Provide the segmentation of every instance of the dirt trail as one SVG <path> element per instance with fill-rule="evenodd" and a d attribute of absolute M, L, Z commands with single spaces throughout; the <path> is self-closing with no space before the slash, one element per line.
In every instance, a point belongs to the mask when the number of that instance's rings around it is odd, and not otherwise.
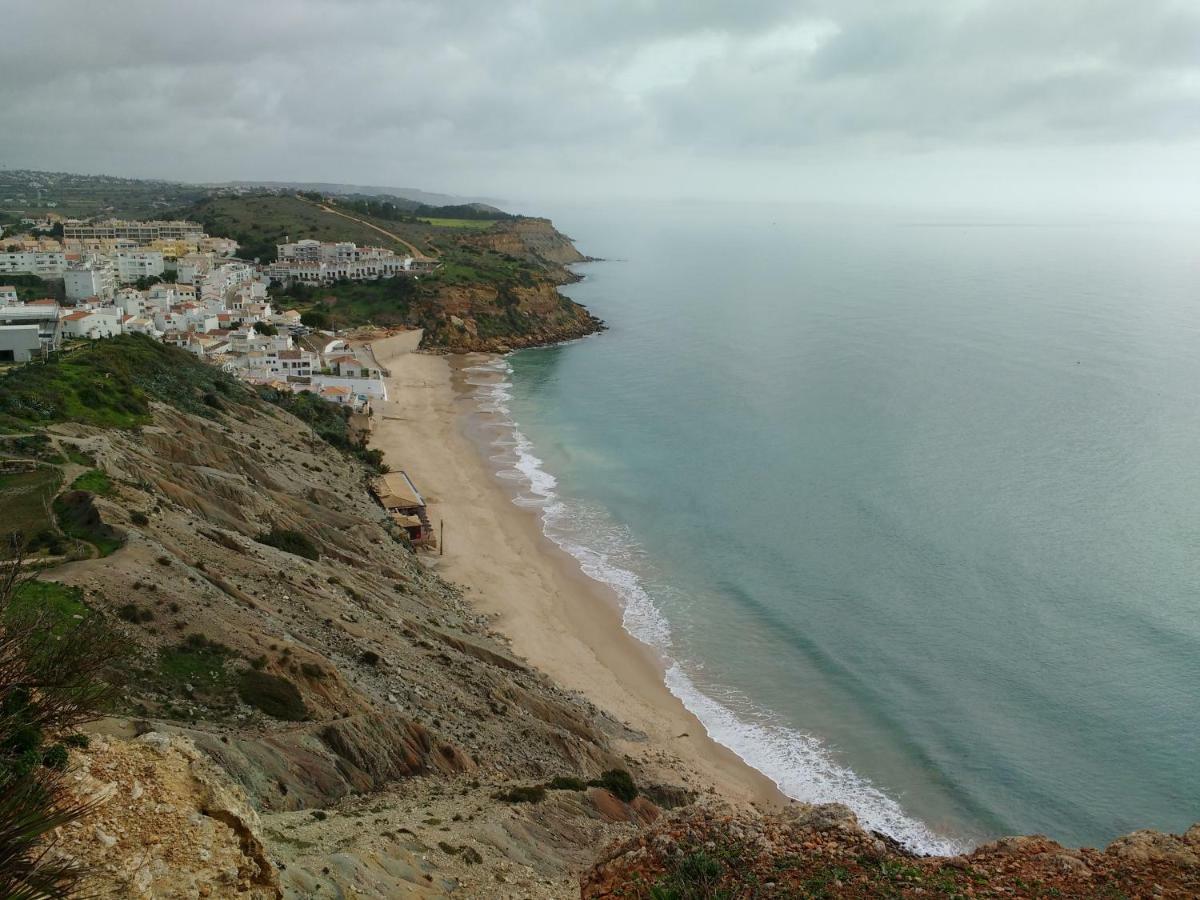
<path fill-rule="evenodd" d="M 366 220 L 353 216 L 322 203 L 311 201 L 306 198 L 297 195 L 297 199 L 310 203 L 323 211 L 339 216 L 358 223 L 390 238 L 407 248 L 416 259 L 429 259 L 427 255 L 410 242 L 396 234 L 386 230 Z"/>

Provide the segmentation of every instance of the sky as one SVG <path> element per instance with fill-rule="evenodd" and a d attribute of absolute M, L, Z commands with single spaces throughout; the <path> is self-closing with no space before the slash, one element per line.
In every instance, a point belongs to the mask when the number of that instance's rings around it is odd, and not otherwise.
<path fill-rule="evenodd" d="M 735 0 L 611 0 L 431 0 L 104 0 L 0 0 L 6 40 L 0 58 L 0 166 L 202 181 L 246 179 L 323 181 L 415 187 L 460 195 L 519 199 L 522 203 L 639 199 L 835 204 L 1145 217 L 1200 216 L 1200 0 Z"/>

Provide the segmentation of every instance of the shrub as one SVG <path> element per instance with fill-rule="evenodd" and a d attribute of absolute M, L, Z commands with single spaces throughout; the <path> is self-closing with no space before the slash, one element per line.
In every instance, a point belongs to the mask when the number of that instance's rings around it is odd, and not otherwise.
<path fill-rule="evenodd" d="M 360 655 L 359 660 L 363 665 L 376 666 L 380 663 L 381 659 L 379 655 L 375 652 L 370 650 L 365 650 Z"/>
<path fill-rule="evenodd" d="M 15 546 L 7 559 L 0 559 L 0 897 L 56 898 L 70 896 L 84 870 L 77 866 L 55 862 L 45 853 L 56 829 L 81 818 L 91 808 L 70 798 L 60 774 L 67 764 L 68 746 L 77 744 L 76 727 L 99 714 L 117 691 L 108 678 L 115 664 L 126 656 L 126 646 L 101 618 L 87 610 L 72 590 L 52 583 L 29 581 L 22 573 L 21 553 Z M 50 742 L 49 735 L 61 735 L 59 742 Z"/>
<path fill-rule="evenodd" d="M 112 493 L 113 488 L 110 478 L 102 471 L 95 468 L 77 477 L 72 484 L 70 489 L 90 492 L 99 495 L 108 495 Z"/>
<path fill-rule="evenodd" d="M 546 798 L 546 788 L 540 785 L 515 787 L 495 795 L 498 800 L 511 803 L 540 803 Z"/>
<path fill-rule="evenodd" d="M 143 527 L 148 525 L 150 521 L 148 516 L 144 513 L 139 511 L 136 511 L 131 514 L 130 519 L 133 524 L 140 527 Z"/>
<path fill-rule="evenodd" d="M 627 803 L 635 799 L 639 792 L 633 779 L 629 772 L 621 769 L 612 769 L 603 773 L 599 779 L 591 780 L 588 784 L 606 789 L 619 799 Z"/>
<path fill-rule="evenodd" d="M 238 692 L 244 702 L 275 718 L 288 721 L 302 721 L 308 717 L 308 712 L 299 691 L 293 683 L 283 678 L 253 669 L 244 671 L 239 681 Z"/>
<path fill-rule="evenodd" d="M 302 533 L 291 530 L 272 528 L 271 531 L 261 534 L 256 538 L 258 542 L 295 555 L 312 560 L 318 560 L 320 555 L 319 550 L 312 540 Z"/>
<path fill-rule="evenodd" d="M 571 776 L 560 776 L 551 780 L 546 786 L 550 790 L 584 791 L 588 785 L 583 779 Z"/>
<path fill-rule="evenodd" d="M 302 674 L 309 678 L 317 680 L 323 679 L 327 673 L 317 664 L 305 662 L 300 667 Z"/>

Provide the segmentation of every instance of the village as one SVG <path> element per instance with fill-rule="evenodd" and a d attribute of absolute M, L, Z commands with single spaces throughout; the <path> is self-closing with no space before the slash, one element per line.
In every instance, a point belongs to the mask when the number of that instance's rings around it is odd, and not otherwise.
<path fill-rule="evenodd" d="M 51 215 L 44 220 L 22 220 L 31 231 L 0 238 L 0 362 L 24 362 L 75 341 L 136 333 L 179 346 L 213 362 L 244 381 L 286 391 L 308 391 L 358 412 L 368 412 L 372 400 L 387 398 L 381 371 L 368 349 L 356 348 L 334 334 L 307 329 L 298 310 L 278 308 L 267 291 L 270 286 L 309 285 L 415 276 L 437 267 L 436 261 L 399 255 L 386 249 L 345 242 L 295 241 L 277 245 L 277 260 L 264 264 L 236 259 L 237 242 L 208 235 L 198 223 L 183 221 L 66 220 Z M 20 299 L 17 286 L 3 284 L 5 275 L 28 275 L 63 281 L 63 298 L 39 297 Z"/>
<path fill-rule="evenodd" d="M 284 393 L 309 393 L 345 409 L 361 434 L 369 433 L 373 403 L 387 400 L 386 371 L 375 359 L 369 343 L 305 326 L 300 311 L 277 307 L 269 288 L 418 276 L 437 267 L 436 260 L 399 255 L 390 250 L 347 242 L 295 241 L 277 245 L 277 260 L 266 264 L 238 259 L 236 241 L 207 235 L 198 223 L 186 221 L 82 221 L 50 216 L 20 222 L 29 232 L 0 236 L 0 365 L 25 363 L 101 339 L 135 333 L 185 349 L 245 382 Z M 371 493 L 415 546 L 432 546 L 435 537 L 423 497 L 403 471 L 383 474 L 371 483 Z M 18 286 L 4 283 L 5 276 L 30 276 L 46 281 L 61 279 L 63 297 L 22 297 Z"/>

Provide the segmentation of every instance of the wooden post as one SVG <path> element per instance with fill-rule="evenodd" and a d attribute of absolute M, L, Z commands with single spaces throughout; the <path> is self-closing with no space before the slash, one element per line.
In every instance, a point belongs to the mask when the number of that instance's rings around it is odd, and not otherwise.
<path fill-rule="evenodd" d="M 439 556 L 444 555 L 444 519 L 439 519 Z"/>

